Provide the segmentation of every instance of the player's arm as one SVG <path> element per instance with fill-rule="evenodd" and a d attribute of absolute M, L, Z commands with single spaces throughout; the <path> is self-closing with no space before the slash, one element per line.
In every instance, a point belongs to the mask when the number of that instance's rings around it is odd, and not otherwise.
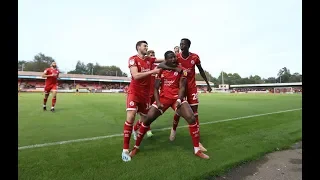
<path fill-rule="evenodd" d="M 161 63 L 165 61 L 164 59 L 156 59 L 154 63 Z"/>
<path fill-rule="evenodd" d="M 154 74 L 160 71 L 159 70 L 159 69 L 156 68 L 152 70 L 145 72 L 138 72 L 138 68 L 135 66 L 131 66 L 130 68 L 130 72 L 133 78 L 136 80 L 144 78 L 152 74 Z"/>
<path fill-rule="evenodd" d="M 43 78 L 50 77 L 54 76 L 52 75 L 54 74 L 48 75 L 47 74 L 47 70 L 45 70 L 42 75 Z"/>
<path fill-rule="evenodd" d="M 161 82 L 161 79 L 160 78 L 156 78 L 155 80 L 154 89 L 154 98 L 158 106 L 160 104 L 159 91 L 160 86 Z"/>
<path fill-rule="evenodd" d="M 187 82 L 187 78 L 186 77 L 182 77 L 180 78 L 179 87 L 179 92 L 178 97 L 180 100 L 180 101 L 184 99 L 186 86 Z"/>
<path fill-rule="evenodd" d="M 166 62 L 164 62 L 160 63 L 157 67 L 165 70 L 173 70 L 179 72 L 181 72 L 181 69 L 179 67 L 175 67 L 175 68 L 167 66 L 165 63 Z"/>
<path fill-rule="evenodd" d="M 202 78 L 203 78 L 207 85 L 210 86 L 209 82 L 208 81 L 205 73 L 201 65 L 202 64 L 198 64 L 196 65 Z"/>
<path fill-rule="evenodd" d="M 210 85 L 208 81 L 205 73 L 201 65 L 201 63 L 200 59 L 198 55 L 196 55 L 196 65 L 198 69 L 201 76 L 206 83 L 208 88 L 208 91 L 211 92 L 211 90 L 212 90 Z"/>

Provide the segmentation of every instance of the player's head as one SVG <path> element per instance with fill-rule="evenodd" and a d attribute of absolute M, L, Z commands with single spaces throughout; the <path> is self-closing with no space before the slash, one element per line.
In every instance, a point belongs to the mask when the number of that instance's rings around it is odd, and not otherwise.
<path fill-rule="evenodd" d="M 142 40 L 143 41 L 138 41 L 136 44 L 136 48 L 137 52 L 143 54 L 141 55 L 146 55 L 148 50 L 148 43 L 146 41 Z"/>
<path fill-rule="evenodd" d="M 155 52 L 152 50 L 148 50 L 147 52 L 147 56 L 151 57 L 155 57 Z"/>
<path fill-rule="evenodd" d="M 177 53 L 181 52 L 180 51 L 180 47 L 179 46 L 175 46 L 174 48 L 174 52 Z"/>
<path fill-rule="evenodd" d="M 178 63 L 177 64 L 177 59 L 175 53 L 172 51 L 169 51 L 165 52 L 164 56 L 166 63 L 167 66 L 172 67 L 177 67 Z"/>
<path fill-rule="evenodd" d="M 189 39 L 185 38 L 181 39 L 180 43 L 180 47 L 181 51 L 188 51 L 191 45 L 191 41 Z"/>
<path fill-rule="evenodd" d="M 56 68 L 57 67 L 56 62 L 52 62 L 51 65 L 51 67 Z"/>

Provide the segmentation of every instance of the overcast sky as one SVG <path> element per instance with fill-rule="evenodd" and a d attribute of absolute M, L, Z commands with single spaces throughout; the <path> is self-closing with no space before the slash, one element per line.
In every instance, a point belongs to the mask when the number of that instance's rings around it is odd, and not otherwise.
<path fill-rule="evenodd" d="M 171 0 L 154 0 L 150 1 L 140 0 L 131 1 L 127 0 L 110 1 L 106 0 L 18 0 L 19 6 L 19 22 L 18 26 L 19 44 L 18 54 L 19 60 L 32 60 L 37 53 L 41 52 L 54 58 L 62 71 L 73 70 L 78 60 L 88 63 L 96 62 L 102 65 L 116 65 L 128 73 L 127 63 L 130 56 L 136 54 L 135 43 L 139 40 L 147 40 L 150 48 L 156 51 L 156 56 L 162 58 L 165 51 L 173 50 L 174 46 L 179 44 L 181 38 L 189 38 L 192 42 L 190 51 L 198 54 L 202 62 L 202 66 L 214 76 L 217 77 L 221 71 L 238 73 L 243 77 L 256 74 L 265 77 L 276 76 L 279 69 L 286 66 L 293 72 L 302 72 L 302 0 L 296 0 Z"/>

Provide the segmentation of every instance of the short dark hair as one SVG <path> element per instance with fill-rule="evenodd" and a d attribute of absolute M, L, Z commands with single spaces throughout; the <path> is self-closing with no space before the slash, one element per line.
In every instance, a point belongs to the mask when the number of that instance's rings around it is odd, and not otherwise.
<path fill-rule="evenodd" d="M 147 41 L 143 40 L 139 41 L 136 43 L 136 50 L 138 50 L 138 48 L 137 47 L 144 43 L 147 44 L 148 44 Z"/>
<path fill-rule="evenodd" d="M 150 53 L 155 53 L 154 50 L 148 50 L 147 53 L 148 56 Z"/>
<path fill-rule="evenodd" d="M 180 40 L 182 41 L 186 41 L 188 44 L 189 47 L 191 45 L 191 41 L 187 38 L 183 38 L 183 39 Z"/>
<path fill-rule="evenodd" d="M 165 59 L 168 59 L 168 57 L 170 54 L 174 54 L 175 56 L 175 53 L 173 51 L 169 50 L 170 51 L 166 51 L 164 55 Z"/>

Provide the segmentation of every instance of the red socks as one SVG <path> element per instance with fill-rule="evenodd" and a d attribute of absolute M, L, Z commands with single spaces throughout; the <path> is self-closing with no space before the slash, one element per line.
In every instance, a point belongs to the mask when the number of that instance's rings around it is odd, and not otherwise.
<path fill-rule="evenodd" d="M 136 123 L 133 128 L 133 131 L 136 131 L 140 128 L 141 124 L 140 118 Z"/>
<path fill-rule="evenodd" d="M 129 148 L 130 140 L 132 132 L 133 126 L 133 124 L 128 122 L 127 120 L 124 125 L 123 138 L 124 136 L 123 149 L 128 150 Z"/>
<path fill-rule="evenodd" d="M 138 120 L 133 128 L 133 131 L 136 131 L 140 129 L 142 123 L 141 120 Z M 150 125 L 147 131 L 151 130 Z"/>
<path fill-rule="evenodd" d="M 175 132 L 179 123 L 180 115 L 179 117 L 176 113 L 174 116 L 173 125 L 173 129 Z"/>
<path fill-rule="evenodd" d="M 150 127 L 145 125 L 142 123 L 141 122 L 141 127 L 139 129 L 136 142 L 135 145 L 137 147 L 139 147 L 144 136 Z"/>
<path fill-rule="evenodd" d="M 200 135 L 200 126 L 198 116 L 198 112 L 194 112 L 194 113 L 196 120 L 197 125 L 199 132 L 199 137 Z"/>
<path fill-rule="evenodd" d="M 52 100 L 52 107 L 55 107 L 56 101 L 56 97 L 53 97 Z M 43 105 L 46 105 L 47 104 L 47 100 L 49 99 L 45 98 L 43 100 Z"/>
<path fill-rule="evenodd" d="M 52 98 L 52 107 L 55 107 L 56 102 L 56 98 L 54 98 L 56 97 Z"/>
<path fill-rule="evenodd" d="M 194 148 L 195 147 L 199 147 L 199 143 L 200 139 L 199 132 L 198 124 L 195 122 L 194 124 L 190 124 L 189 126 L 189 130 L 192 140 Z"/>

